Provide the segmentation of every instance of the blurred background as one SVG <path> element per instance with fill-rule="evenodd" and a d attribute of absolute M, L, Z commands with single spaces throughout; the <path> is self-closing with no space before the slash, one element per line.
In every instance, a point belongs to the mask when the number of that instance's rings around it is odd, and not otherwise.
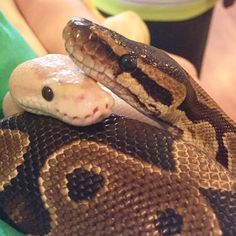
<path fill-rule="evenodd" d="M 208 92 L 218 103 L 222 107 L 223 107 L 227 114 L 236 121 L 236 6 L 235 4 L 231 7 L 227 9 L 223 8 L 222 4 L 220 1 L 216 6 L 211 24 L 208 40 L 203 62 L 202 68 L 201 79 L 202 85 Z"/>

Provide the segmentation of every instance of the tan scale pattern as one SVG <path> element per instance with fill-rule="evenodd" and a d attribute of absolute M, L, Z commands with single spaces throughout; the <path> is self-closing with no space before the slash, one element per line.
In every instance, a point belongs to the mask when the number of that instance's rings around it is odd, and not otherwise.
<path fill-rule="evenodd" d="M 236 134 L 232 132 L 230 133 L 225 133 L 223 140 L 224 140 L 224 144 L 227 148 L 228 154 L 228 166 L 229 170 L 233 173 L 236 173 Z"/>
<path fill-rule="evenodd" d="M 161 113 L 160 116 L 166 120 L 174 124 L 178 127 L 184 130 L 183 137 L 187 142 L 194 143 L 200 149 L 205 151 L 210 157 L 215 157 L 218 149 L 218 143 L 216 137 L 215 128 L 207 121 L 201 121 L 197 123 L 192 122 L 186 115 L 183 111 L 176 109 L 184 100 L 186 96 L 186 88 L 184 84 L 180 83 L 175 79 L 169 76 L 156 68 L 154 69 L 152 65 L 148 65 L 144 63 L 139 59 L 138 67 L 142 69 L 145 73 L 149 75 L 149 78 L 155 81 L 156 83 L 165 88 L 171 93 L 174 98 L 173 104 L 169 107 L 162 105 L 166 109 L 160 109 Z M 207 105 L 209 101 L 213 100 L 210 97 L 208 101 L 203 95 L 202 97 L 202 91 L 198 93 L 198 90 L 196 89 L 197 94 L 200 98 L 199 101 Z M 217 107 L 213 101 L 213 109 Z M 196 87 L 197 85 L 195 82 L 194 84 Z M 161 107 L 161 104 L 157 106 Z"/>
<path fill-rule="evenodd" d="M 184 127 L 183 139 L 188 142 L 193 144 L 199 148 L 199 149 L 204 151 L 208 156 L 208 158 L 215 158 L 217 150 L 218 150 L 218 143 L 216 137 L 216 133 L 214 128 L 209 122 L 205 121 L 200 121 L 196 123 L 195 123 L 188 119 L 184 113 L 185 112 L 182 112 L 183 114 L 182 118 L 176 123 L 177 127 Z"/>
<path fill-rule="evenodd" d="M 199 186 L 205 189 L 214 189 L 218 190 L 219 189 L 227 191 L 236 191 L 236 179 L 234 176 L 230 175 L 228 171 L 223 167 L 219 164 L 214 161 L 214 159 L 207 157 L 205 153 L 194 146 L 190 144 L 186 145 L 186 144 L 183 140 L 179 140 L 174 142 L 173 147 L 173 154 L 176 161 L 177 167 L 177 171 L 178 175 L 182 178 L 191 178 L 198 182 Z"/>
<path fill-rule="evenodd" d="M 2 190 L 3 192 L 5 187 L 9 184 L 11 180 L 17 176 L 17 167 L 21 165 L 24 161 L 24 157 L 22 156 L 26 153 L 29 142 L 29 138 L 27 134 L 18 130 L 7 130 L 9 129 L 4 130 L 0 129 L 0 193 Z"/>
<path fill-rule="evenodd" d="M 149 79 L 153 80 L 155 82 L 162 87 L 168 90 L 172 95 L 174 100 L 170 107 L 171 108 L 176 108 L 184 101 L 186 94 L 186 89 L 184 85 L 180 83 L 176 80 L 170 76 L 160 70 L 152 65 L 149 65 L 143 62 L 143 60 L 139 59 L 137 65 L 143 72 L 149 76 Z"/>
<path fill-rule="evenodd" d="M 49 211 L 52 220 L 50 235 L 158 235 L 158 231 L 155 229 L 154 222 L 156 211 L 168 208 L 172 208 L 183 217 L 183 224 L 181 235 L 191 235 L 195 228 L 194 235 L 201 235 L 205 232 L 212 235 L 222 235 L 217 219 L 213 211 L 204 198 L 200 195 L 199 191 L 188 182 L 188 178 L 182 179 L 161 170 L 156 167 L 123 154 L 108 146 L 90 141 L 76 141 L 65 146 L 51 155 L 41 171 L 40 184 L 40 189 L 45 206 Z M 78 203 L 74 202 L 69 198 L 66 187 L 66 175 L 78 167 L 89 170 L 101 175 L 105 178 L 105 186 L 97 192 L 96 197 L 88 201 L 84 200 Z"/>
<path fill-rule="evenodd" d="M 158 113 L 159 111 L 161 112 L 166 111 L 167 108 L 168 107 L 160 103 L 158 103 L 148 94 L 140 83 L 135 79 L 131 77 L 129 73 L 123 73 L 118 76 L 117 77 L 117 83 L 126 88 L 132 93 L 130 94 L 135 94 L 138 98 L 141 103 L 145 104 L 146 108 L 147 108 L 152 111 Z M 127 98 L 127 101 L 129 101 L 129 98 Z"/>
<path fill-rule="evenodd" d="M 107 34 L 106 32 L 102 30 L 97 27 L 92 28 L 91 26 L 91 30 L 94 31 L 92 32 L 98 35 L 101 39 L 108 42 L 108 43 L 115 52 L 116 54 L 120 56 L 128 53 L 128 50 L 117 40 L 114 41 L 114 39 L 110 37 L 108 39 Z"/>

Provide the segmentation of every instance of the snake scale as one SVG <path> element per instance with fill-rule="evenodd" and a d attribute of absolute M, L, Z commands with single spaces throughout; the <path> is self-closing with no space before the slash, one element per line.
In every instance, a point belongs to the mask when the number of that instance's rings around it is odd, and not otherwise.
<path fill-rule="evenodd" d="M 66 48 L 71 58 L 86 74 L 107 87 L 131 105 L 157 122 L 163 124 L 163 128 L 158 128 L 133 119 L 120 116 L 114 114 L 99 123 L 85 127 L 75 127 L 50 117 L 33 115 L 27 112 L 3 119 L 0 124 L 0 217 L 21 232 L 32 235 L 236 235 L 236 125 L 179 65 L 161 50 L 129 40 L 116 33 L 84 19 L 74 19 L 69 22 L 63 32 Z"/>

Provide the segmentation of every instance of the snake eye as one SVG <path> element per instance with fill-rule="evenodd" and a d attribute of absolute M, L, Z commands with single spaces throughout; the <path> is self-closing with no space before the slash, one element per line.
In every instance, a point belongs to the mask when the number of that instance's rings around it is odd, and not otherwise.
<path fill-rule="evenodd" d="M 54 96 L 53 90 L 49 87 L 48 86 L 44 86 L 42 90 L 42 95 L 44 99 L 48 101 L 52 101 L 52 100 Z"/>
<path fill-rule="evenodd" d="M 122 56 L 121 56 L 119 60 L 119 65 L 121 69 L 122 70 L 126 72 L 131 72 L 135 70 L 137 65 L 137 61 L 135 57 L 131 55 L 127 54 L 126 54 Z"/>

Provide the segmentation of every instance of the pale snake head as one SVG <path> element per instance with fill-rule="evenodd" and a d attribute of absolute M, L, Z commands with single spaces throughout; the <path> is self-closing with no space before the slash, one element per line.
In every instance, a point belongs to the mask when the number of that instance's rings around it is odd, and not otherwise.
<path fill-rule="evenodd" d="M 93 80 L 89 79 L 72 61 L 68 56 L 53 54 L 48 54 L 50 55 L 28 61 L 18 66 L 13 72 L 9 80 L 9 86 L 11 97 L 16 104 L 27 111 L 38 114 L 51 116 L 73 125 L 80 126 L 90 125 L 99 121 L 110 115 L 114 100 L 110 94 L 101 89 L 99 85 Z"/>

